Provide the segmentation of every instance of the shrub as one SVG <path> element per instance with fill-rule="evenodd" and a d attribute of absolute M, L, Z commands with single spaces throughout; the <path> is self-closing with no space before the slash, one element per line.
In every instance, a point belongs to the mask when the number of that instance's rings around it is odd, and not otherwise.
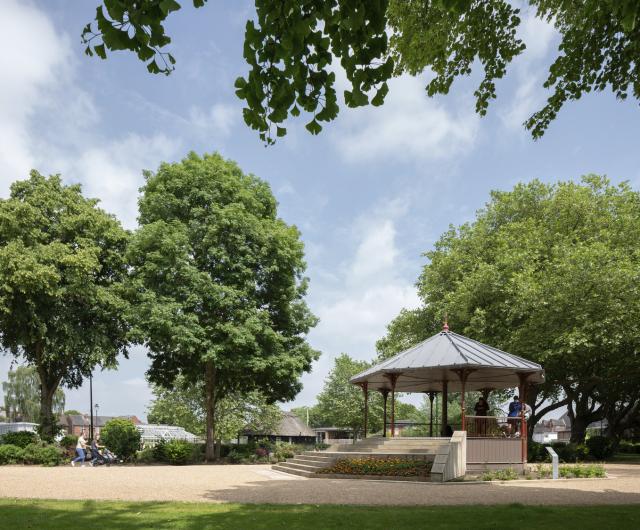
<path fill-rule="evenodd" d="M 191 449 L 191 457 L 190 459 L 191 463 L 200 463 L 204 462 L 205 458 L 205 444 L 198 444 L 190 443 Z M 228 449 L 227 451 L 222 451 L 221 455 L 222 453 L 226 457 L 229 453 Z M 222 445 L 222 449 L 226 448 Z"/>
<path fill-rule="evenodd" d="M 54 466 L 59 465 L 62 459 L 62 452 L 58 447 L 51 445 L 30 444 L 23 449 L 23 462 L 26 464 L 32 464 L 50 466 Z"/>
<path fill-rule="evenodd" d="M 601 478 L 606 476 L 604 468 L 601 464 L 591 464 L 589 465 L 560 466 L 559 471 L 559 475 L 564 478 Z"/>
<path fill-rule="evenodd" d="M 37 443 L 39 439 L 37 434 L 33 432 L 29 431 L 19 431 L 17 432 L 9 432 L 4 434 L 0 439 L 0 443 L 12 445 L 24 448 L 30 444 Z"/>
<path fill-rule="evenodd" d="M 135 456 L 140 447 L 140 433 L 134 424 L 130 420 L 124 419 L 114 419 L 107 422 L 101 430 L 101 438 L 105 446 L 120 458 L 128 460 Z"/>
<path fill-rule="evenodd" d="M 19 446 L 7 444 L 2 444 L 4 445 L 0 445 L 0 465 L 13 464 L 21 463 L 23 459 L 23 449 Z"/>
<path fill-rule="evenodd" d="M 589 459 L 589 451 L 586 445 L 582 444 L 568 443 L 570 444 L 555 443 L 551 445 L 557 453 L 560 461 L 567 463 L 572 463 L 585 461 Z"/>
<path fill-rule="evenodd" d="M 316 443 L 313 447 L 317 450 L 325 450 L 329 448 L 330 446 L 329 444 L 323 443 Z"/>
<path fill-rule="evenodd" d="M 289 458 L 293 458 L 296 454 L 301 452 L 301 449 L 297 446 L 293 444 L 284 442 L 276 442 L 273 452 L 273 457 L 274 455 L 276 461 L 280 462 L 285 460 Z"/>
<path fill-rule="evenodd" d="M 236 449 L 231 449 L 228 455 L 227 454 L 227 458 L 230 463 L 237 464 L 243 461 L 246 457 L 246 455 L 245 455 L 240 452 L 235 450 Z"/>
<path fill-rule="evenodd" d="M 527 460 L 530 462 L 546 462 L 550 460 L 550 457 L 546 449 L 546 445 L 530 440 L 529 439 L 528 446 L 528 456 Z"/>
<path fill-rule="evenodd" d="M 490 471 L 485 472 L 480 479 L 484 481 L 500 480 L 504 481 L 513 480 L 520 478 L 517 472 L 512 468 L 507 469 Z"/>
<path fill-rule="evenodd" d="M 431 469 L 431 463 L 424 460 L 418 460 L 402 458 L 356 458 L 354 459 L 340 459 L 331 466 L 318 471 L 319 473 L 330 474 L 367 475 L 390 476 L 424 476 L 428 475 Z"/>
<path fill-rule="evenodd" d="M 164 451 L 167 461 L 172 465 L 184 465 L 190 463 L 192 460 L 194 448 L 192 444 L 184 440 L 172 440 L 164 445 Z"/>
<path fill-rule="evenodd" d="M 152 449 L 153 459 L 157 462 L 167 462 L 167 456 L 165 452 L 165 448 L 167 443 L 165 440 L 160 440 Z"/>
<path fill-rule="evenodd" d="M 613 439 L 602 436 L 593 436 L 586 440 L 586 445 L 591 457 L 596 460 L 604 460 L 613 455 L 614 449 Z"/>
<path fill-rule="evenodd" d="M 263 458 L 268 457 L 269 453 L 268 449 L 267 449 L 263 447 L 257 447 L 255 450 L 255 456 L 257 456 L 259 458 Z"/>
<path fill-rule="evenodd" d="M 59 443 L 60 446 L 66 449 L 75 449 L 75 448 L 77 444 L 78 436 L 72 435 L 66 434 L 68 435 L 63 436 Z"/>
<path fill-rule="evenodd" d="M 136 462 L 142 464 L 150 464 L 156 462 L 154 454 L 154 447 L 149 447 L 137 452 L 136 457 Z"/>

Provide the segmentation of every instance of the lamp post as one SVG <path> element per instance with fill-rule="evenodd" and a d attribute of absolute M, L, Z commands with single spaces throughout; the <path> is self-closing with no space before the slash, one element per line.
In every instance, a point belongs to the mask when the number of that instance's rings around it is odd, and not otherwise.
<path fill-rule="evenodd" d="M 89 376 L 90 384 L 90 439 L 93 439 L 94 433 L 93 411 L 93 407 L 92 388 L 92 376 L 91 372 Z"/>

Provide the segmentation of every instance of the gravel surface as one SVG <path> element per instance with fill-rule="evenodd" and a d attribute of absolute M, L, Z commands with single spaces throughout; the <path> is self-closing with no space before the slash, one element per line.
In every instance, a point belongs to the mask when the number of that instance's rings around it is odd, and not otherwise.
<path fill-rule="evenodd" d="M 162 466 L 74 468 L 69 466 L 52 468 L 20 466 L 0 466 L 0 497 L 21 498 L 125 500 L 141 501 L 197 501 L 253 503 L 403 505 L 494 504 L 510 503 L 537 504 L 621 504 L 640 503 L 640 465 L 611 464 L 607 466 L 609 479 L 579 479 L 559 481 L 523 481 L 499 483 L 439 484 L 356 480 L 305 479 L 273 471 L 268 465 Z"/>

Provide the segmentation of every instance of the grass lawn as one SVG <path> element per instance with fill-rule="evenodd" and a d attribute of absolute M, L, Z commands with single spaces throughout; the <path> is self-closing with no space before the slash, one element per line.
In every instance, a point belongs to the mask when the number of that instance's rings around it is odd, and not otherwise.
<path fill-rule="evenodd" d="M 281 529 L 339 529 L 346 528 L 375 529 L 427 528 L 432 529 L 452 528 L 497 529 L 541 529 L 560 528 L 567 529 L 640 528 L 640 506 L 603 506 L 569 507 L 508 505 L 502 506 L 395 507 L 368 507 L 321 505 L 268 505 L 138 502 L 52 501 L 0 499 L 0 529 L 86 529 L 101 528 L 138 529 L 240 529 L 244 530 Z"/>

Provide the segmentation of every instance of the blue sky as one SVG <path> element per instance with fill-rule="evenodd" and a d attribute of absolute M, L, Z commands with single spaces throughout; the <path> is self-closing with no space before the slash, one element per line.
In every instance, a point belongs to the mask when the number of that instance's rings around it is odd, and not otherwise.
<path fill-rule="evenodd" d="M 640 184 L 640 109 L 634 101 L 619 102 L 609 93 L 591 95 L 566 106 L 543 139 L 534 142 L 520 124 L 545 100 L 542 83 L 559 41 L 553 29 L 524 11 L 522 33 L 529 50 L 512 64 L 485 119 L 475 116 L 472 93 L 479 80 L 476 75 L 457 82 L 450 96 L 428 99 L 423 90 L 428 77 L 394 79 L 386 104 L 381 108 L 343 109 L 338 119 L 316 137 L 308 135 L 300 120 L 287 123 L 289 134 L 267 149 L 241 119 L 242 104 L 234 95 L 233 80 L 246 72 L 242 51 L 244 24 L 254 11 L 250 2 L 209 2 L 206 7 L 195 11 L 187 0 L 168 25 L 178 69 L 169 77 L 151 75 L 132 55 L 114 54 L 106 61 L 84 57 L 79 32 L 92 17 L 97 1 L 46 0 L 36 1 L 0 0 L 0 147 L 0 195 L 7 196 L 10 182 L 27 177 L 31 167 L 45 173 L 61 173 L 67 182 L 82 182 L 86 194 L 102 199 L 102 207 L 118 216 L 127 228 L 135 228 L 137 191 L 142 182 L 142 169 L 155 169 L 161 161 L 177 161 L 192 149 L 199 153 L 216 151 L 269 182 L 279 202 L 281 216 L 301 229 L 306 248 L 310 284 L 309 304 L 322 321 L 310 335 L 310 342 L 323 353 L 312 373 L 303 377 L 304 389 L 292 405 L 312 404 L 336 355 L 344 351 L 359 359 L 371 359 L 388 322 L 403 308 L 418 305 L 414 284 L 424 262 L 422 255 L 448 226 L 471 220 L 493 189 L 509 189 L 518 181 L 578 179 L 583 173 L 605 173 L 615 182 L 630 180 L 636 189 Z M 94 379 L 94 398 L 103 414 L 144 414 L 151 395 L 143 376 L 148 364 L 144 350 L 137 348 L 116 372 L 99 373 Z M 88 387 L 68 392 L 68 407 L 88 411 Z M 0 381 L 5 379 L 11 358 L 0 356 Z"/>

